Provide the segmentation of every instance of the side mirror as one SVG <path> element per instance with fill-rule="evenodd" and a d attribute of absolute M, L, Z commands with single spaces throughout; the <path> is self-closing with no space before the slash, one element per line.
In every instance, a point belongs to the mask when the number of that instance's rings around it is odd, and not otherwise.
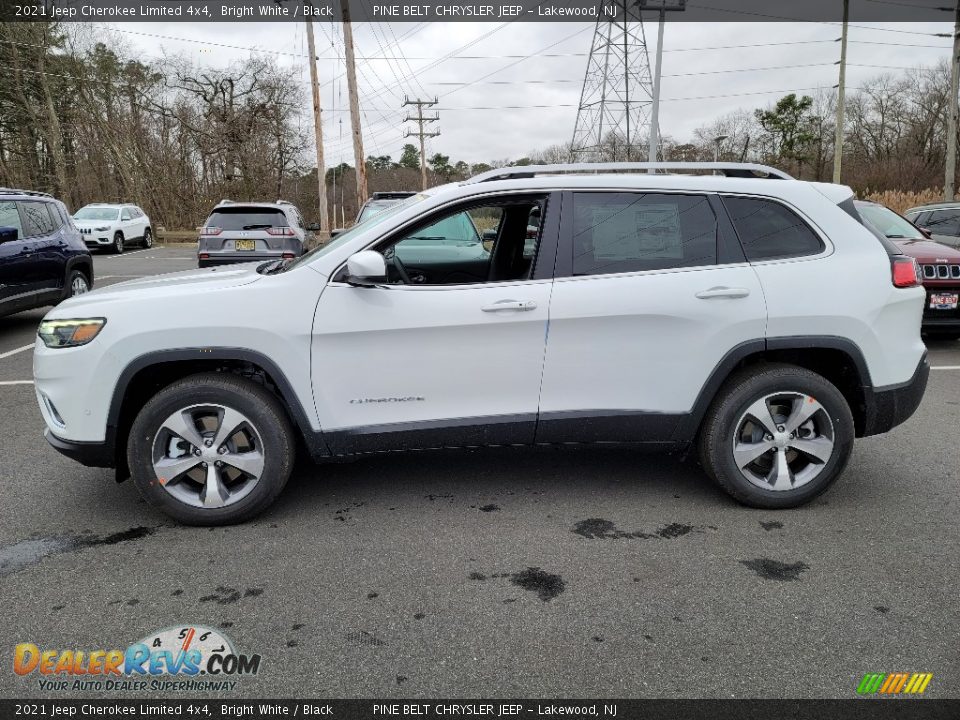
<path fill-rule="evenodd" d="M 11 226 L 0 226 L 0 243 L 3 243 L 17 240 L 19 236 L 18 228 Z"/>
<path fill-rule="evenodd" d="M 921 228 L 923 227 L 917 229 L 921 230 L 920 231 L 926 238 L 931 239 L 932 237 L 932 233 L 926 228 Z"/>
<path fill-rule="evenodd" d="M 307 225 L 306 229 L 312 232 L 316 232 L 320 231 L 320 224 L 318 223 L 314 223 Z"/>
<path fill-rule="evenodd" d="M 368 250 L 359 252 L 351 256 L 347 262 L 347 272 L 345 280 L 348 284 L 363 287 L 370 287 L 385 283 L 387 279 L 386 262 L 383 255 L 375 251 Z"/>

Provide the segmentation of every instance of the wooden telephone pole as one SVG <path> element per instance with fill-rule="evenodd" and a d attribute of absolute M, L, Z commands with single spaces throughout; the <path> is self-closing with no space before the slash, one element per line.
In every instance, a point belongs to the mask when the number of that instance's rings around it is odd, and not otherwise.
<path fill-rule="evenodd" d="M 958 91 L 960 91 L 960 0 L 958 0 L 955 11 L 955 20 L 951 64 L 951 78 L 947 128 L 944 197 L 944 201 L 954 201 L 956 191 L 957 142 L 958 122 Z"/>
<path fill-rule="evenodd" d="M 836 115 L 834 162 L 832 183 L 840 183 L 841 177 L 842 158 L 844 137 L 845 113 L 845 100 L 846 66 L 848 32 L 849 10 L 849 0 L 843 0 L 843 21 L 841 41 L 841 48 Z"/>
<path fill-rule="evenodd" d="M 316 63 L 315 41 L 311 16 L 308 16 L 306 22 L 309 56 L 309 67 L 310 71 L 313 106 L 316 152 L 319 201 L 320 240 L 324 241 L 330 237 L 330 227 L 325 182 L 325 166 L 323 144 L 320 96 Z"/>
<path fill-rule="evenodd" d="M 368 196 L 368 190 L 366 173 L 365 158 L 362 136 L 356 75 L 354 46 L 349 9 L 349 0 L 341 0 L 344 45 L 353 140 L 354 156 L 356 168 L 356 180 L 357 208 L 361 208 Z"/>
<path fill-rule="evenodd" d="M 418 130 L 414 132 L 408 130 L 405 137 L 409 137 L 415 135 L 419 137 L 420 150 L 421 180 L 422 190 L 427 190 L 427 179 L 425 149 L 425 138 L 430 137 L 435 137 L 440 135 L 440 131 L 430 132 L 425 132 L 424 123 L 435 122 L 439 120 L 439 115 L 431 116 L 424 116 L 423 111 L 424 107 L 431 107 L 438 104 L 437 98 L 432 101 L 410 100 L 405 96 L 404 107 L 412 105 L 417 106 L 417 116 L 413 117 L 409 115 L 404 119 L 404 122 L 412 121 L 418 123 Z"/>

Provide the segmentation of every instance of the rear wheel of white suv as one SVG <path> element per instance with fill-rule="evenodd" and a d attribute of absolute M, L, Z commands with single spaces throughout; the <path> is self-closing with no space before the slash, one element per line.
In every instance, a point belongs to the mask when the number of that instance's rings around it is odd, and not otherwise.
<path fill-rule="evenodd" d="M 188 377 L 163 389 L 144 406 L 131 427 L 128 445 L 128 462 L 135 485 L 147 501 L 181 522 L 194 525 L 220 525 L 240 522 L 261 513 L 273 502 L 288 480 L 294 460 L 295 449 L 292 430 L 284 410 L 274 395 L 256 383 L 229 373 L 205 373 Z"/>
<path fill-rule="evenodd" d="M 766 364 L 748 368 L 729 379 L 714 401 L 705 418 L 700 437 L 700 458 L 704 470 L 734 498 L 753 507 L 773 509 L 794 507 L 804 504 L 827 489 L 843 470 L 851 453 L 855 434 L 853 419 L 847 401 L 839 390 L 822 376 L 800 367 L 781 364 Z"/>

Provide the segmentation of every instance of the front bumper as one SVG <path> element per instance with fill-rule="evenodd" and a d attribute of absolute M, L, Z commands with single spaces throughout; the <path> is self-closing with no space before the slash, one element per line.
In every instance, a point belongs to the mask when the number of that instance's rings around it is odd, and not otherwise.
<path fill-rule="evenodd" d="M 84 235 L 82 237 L 84 242 L 88 248 L 94 248 L 111 245 L 113 241 L 110 237 L 104 237 Z"/>
<path fill-rule="evenodd" d="M 864 428 L 861 436 L 882 434 L 903 423 L 912 416 L 921 403 L 927 384 L 930 368 L 925 352 L 911 379 L 904 383 L 885 387 L 864 389 L 866 410 Z"/>
<path fill-rule="evenodd" d="M 56 450 L 67 457 L 87 467 L 112 468 L 116 466 L 115 454 L 113 444 L 108 442 L 81 442 L 65 440 L 56 436 L 47 427 L 44 431 L 45 440 Z"/>

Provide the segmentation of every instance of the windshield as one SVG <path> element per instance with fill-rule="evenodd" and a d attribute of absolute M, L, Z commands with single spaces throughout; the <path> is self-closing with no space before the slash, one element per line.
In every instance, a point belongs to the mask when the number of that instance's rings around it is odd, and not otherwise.
<path fill-rule="evenodd" d="M 326 244 L 308 252 L 287 265 L 285 269 L 289 270 L 313 259 L 320 257 L 352 240 L 358 234 L 387 220 L 410 206 L 427 198 L 426 194 L 421 193 L 401 201 L 361 223 L 356 224 L 348 230 L 341 233 Z"/>
<path fill-rule="evenodd" d="M 895 212 L 884 206 L 870 203 L 858 203 L 857 208 L 864 220 L 887 238 L 896 239 L 925 240 L 925 236 L 913 225 Z"/>
<path fill-rule="evenodd" d="M 362 209 L 358 217 L 358 223 L 363 222 L 372 217 L 379 214 L 390 207 L 396 204 L 399 201 L 393 200 L 388 200 L 386 201 L 376 201 L 368 202 Z"/>
<path fill-rule="evenodd" d="M 80 220 L 115 220 L 118 218 L 119 210 L 115 208 L 104 208 L 86 207 L 79 210 L 73 217 Z"/>

